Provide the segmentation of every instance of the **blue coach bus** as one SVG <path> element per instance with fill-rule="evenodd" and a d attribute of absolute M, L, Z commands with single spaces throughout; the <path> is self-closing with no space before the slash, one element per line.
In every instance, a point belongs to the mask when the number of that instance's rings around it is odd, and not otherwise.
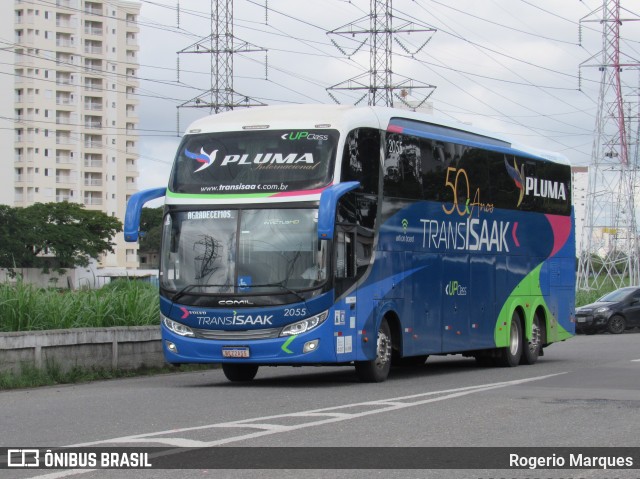
<path fill-rule="evenodd" d="M 229 381 L 251 381 L 262 365 L 353 365 L 360 381 L 375 382 L 386 380 L 392 364 L 423 364 L 429 355 L 462 354 L 483 363 L 510 366 L 535 363 L 549 345 L 574 335 L 575 255 L 570 165 L 562 155 L 529 148 L 468 126 L 437 120 L 427 115 L 391 108 L 299 105 L 265 107 L 221 113 L 191 123 L 177 151 L 168 186 L 138 193 L 129 200 L 124 234 L 128 241 L 137 241 L 141 206 L 150 199 L 165 196 L 160 275 L 160 304 L 163 350 L 168 363 L 220 363 Z"/>

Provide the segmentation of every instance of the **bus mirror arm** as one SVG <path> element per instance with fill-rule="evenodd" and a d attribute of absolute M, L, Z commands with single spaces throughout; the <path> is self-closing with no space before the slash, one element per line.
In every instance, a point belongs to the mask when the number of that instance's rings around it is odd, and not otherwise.
<path fill-rule="evenodd" d="M 156 188 L 144 190 L 136 193 L 132 195 L 127 203 L 124 226 L 124 236 L 126 242 L 134 242 L 138 241 L 141 212 L 143 205 L 149 201 L 166 195 L 166 187 L 162 187 L 160 188 Z"/>
<path fill-rule="evenodd" d="M 340 198 L 347 193 L 360 187 L 360 182 L 352 181 L 331 186 L 323 191 L 321 195 L 318 216 L 318 236 L 319 240 L 328 240 L 333 238 L 335 223 L 337 205 Z"/>

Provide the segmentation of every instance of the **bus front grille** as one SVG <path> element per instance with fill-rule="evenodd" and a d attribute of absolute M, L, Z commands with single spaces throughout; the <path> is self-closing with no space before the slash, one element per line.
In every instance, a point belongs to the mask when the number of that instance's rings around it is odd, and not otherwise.
<path fill-rule="evenodd" d="M 270 328 L 268 329 L 245 330 L 239 331 L 211 330 L 205 329 L 193 329 L 196 338 L 202 339 L 219 340 L 239 340 L 262 339 L 267 339 L 278 338 L 281 328 Z"/>

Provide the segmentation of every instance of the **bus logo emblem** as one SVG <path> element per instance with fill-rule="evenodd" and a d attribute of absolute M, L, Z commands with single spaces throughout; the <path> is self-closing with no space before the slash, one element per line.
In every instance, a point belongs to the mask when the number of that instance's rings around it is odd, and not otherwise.
<path fill-rule="evenodd" d="M 208 154 L 204 150 L 202 147 L 199 154 L 191 152 L 185 148 L 185 155 L 189 158 L 193 159 L 202 165 L 193 172 L 195 173 L 201 171 L 207 168 L 212 165 L 215 161 L 216 155 L 219 150 L 215 150 Z"/>
<path fill-rule="evenodd" d="M 514 166 L 512 167 L 507 161 L 506 156 L 504 160 L 507 171 L 509 175 L 513 180 L 516 186 L 519 190 L 519 197 L 518 202 L 516 206 L 519 207 L 522 202 L 525 192 L 523 183 L 525 178 L 524 171 L 524 164 L 519 171 L 514 157 Z"/>

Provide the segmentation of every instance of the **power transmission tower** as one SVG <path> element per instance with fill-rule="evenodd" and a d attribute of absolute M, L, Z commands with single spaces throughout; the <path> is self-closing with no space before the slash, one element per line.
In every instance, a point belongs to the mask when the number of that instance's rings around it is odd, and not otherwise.
<path fill-rule="evenodd" d="M 430 39 L 430 35 L 418 46 L 413 46 L 406 40 L 400 39 L 403 34 L 434 33 L 436 29 L 408 20 L 393 15 L 392 0 L 370 0 L 370 14 L 328 33 L 328 34 L 350 39 L 360 36 L 365 37 L 349 53 L 332 38 L 332 42 L 347 58 L 356 55 L 367 42 L 370 50 L 369 72 L 360 75 L 327 88 L 328 93 L 336 103 L 340 103 L 331 91 L 364 91 L 364 93 L 354 104 L 358 104 L 366 98 L 369 105 L 393 106 L 395 98 L 410 107 L 417 108 L 423 105 L 436 87 L 422 82 L 395 74 L 392 69 L 392 48 L 394 41 L 410 56 L 416 55 L 426 46 Z M 426 94 L 414 104 L 409 104 L 405 99 L 408 91 L 427 90 Z M 393 20 L 401 22 L 400 26 L 394 28 Z M 401 95 L 395 92 L 400 89 Z"/>
<path fill-rule="evenodd" d="M 211 112 L 217 113 L 240 107 L 265 106 L 265 104 L 246 95 L 242 95 L 234 90 L 234 56 L 239 53 L 257 52 L 266 50 L 234 37 L 233 0 L 211 0 L 211 34 L 201 39 L 176 53 L 179 54 L 201 53 L 210 54 L 210 75 L 211 89 L 181 104 L 177 108 L 209 108 Z M 178 56 L 178 82 L 180 77 L 180 65 Z"/>
<path fill-rule="evenodd" d="M 634 133 L 630 112 L 637 118 L 638 100 L 627 95 L 631 88 L 637 89 L 637 76 L 639 64 L 635 59 L 627 59 L 620 49 L 620 29 L 623 21 L 638 21 L 638 17 L 632 14 L 630 18 L 621 18 L 621 0 L 603 0 L 602 6 L 582 19 L 580 23 L 595 22 L 602 24 L 602 50 L 583 63 L 580 67 L 598 67 L 601 76 L 595 132 L 589 173 L 584 227 L 582 231 L 577 286 L 581 290 L 599 289 L 610 282 L 615 287 L 640 284 L 638 237 L 635 201 L 638 158 L 638 127 L 636 122 Z M 634 88 L 627 82 L 628 73 L 633 73 Z M 625 10 L 625 15 L 631 13 Z"/>

